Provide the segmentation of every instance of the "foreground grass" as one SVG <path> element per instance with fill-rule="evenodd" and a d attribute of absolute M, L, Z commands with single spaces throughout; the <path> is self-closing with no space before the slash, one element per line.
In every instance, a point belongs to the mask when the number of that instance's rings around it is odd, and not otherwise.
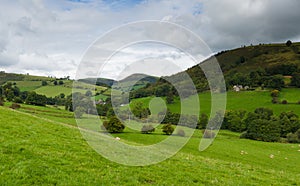
<path fill-rule="evenodd" d="M 57 185 L 146 185 L 150 184 L 159 185 L 270 185 L 295 185 L 300 184 L 299 176 L 300 158 L 299 146 L 294 144 L 268 143 L 239 139 L 238 134 L 226 131 L 222 131 L 215 141 L 213 145 L 203 152 L 197 151 L 202 132 L 197 131 L 185 147 L 173 157 L 159 164 L 143 167 L 132 167 L 120 165 L 107 160 L 91 149 L 82 137 L 77 128 L 70 124 L 62 125 L 54 121 L 37 118 L 47 116 L 41 112 L 34 115 L 0 107 L 0 173 L 0 185 L 30 185 L 34 184 Z M 125 133 L 117 134 L 121 139 L 143 144 L 148 144 L 165 138 L 158 129 L 155 134 L 146 135 L 126 129 Z M 55 110 L 50 108 L 43 109 L 50 111 Z M 242 155 L 241 151 L 248 152 Z M 268 156 L 274 155 L 273 159 Z"/>

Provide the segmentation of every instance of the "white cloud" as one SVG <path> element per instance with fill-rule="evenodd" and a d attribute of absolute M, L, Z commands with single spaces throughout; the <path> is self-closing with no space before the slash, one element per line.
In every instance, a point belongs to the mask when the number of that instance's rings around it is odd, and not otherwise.
<path fill-rule="evenodd" d="M 106 32 L 115 27 L 132 21 L 147 20 L 161 20 L 173 22 L 187 27 L 201 37 L 214 51 L 238 47 L 242 45 L 275 42 L 283 42 L 289 39 L 295 40 L 300 38 L 300 29 L 299 25 L 300 15 L 298 9 L 300 2 L 295 0 L 267 0 L 263 1 L 255 0 L 225 0 L 221 1 L 213 0 L 193 0 L 189 1 L 175 0 L 155 0 L 141 1 L 137 3 L 130 3 L 125 1 L 121 4 L 107 3 L 109 1 L 90 1 L 82 2 L 53 0 L 33 0 L 29 1 L 25 0 L 13 1 L 5 0 L 1 1 L 0 12 L 0 69 L 12 72 L 23 73 L 28 72 L 43 75 L 65 76 L 66 74 L 75 77 L 74 73 L 84 53 L 91 43 Z M 163 55 L 151 48 L 158 59 L 174 58 L 178 55 L 170 52 Z M 134 56 L 147 50 L 136 50 L 126 52 L 127 60 L 135 60 Z M 188 40 L 184 35 L 170 34 L 166 33 L 167 37 L 174 40 Z M 150 28 L 148 32 L 142 32 L 139 34 L 165 34 L 156 28 Z M 94 71 L 92 64 L 86 71 Z M 186 41 L 186 45 L 182 45 L 183 49 L 190 47 Z M 109 77 L 109 72 L 113 74 L 114 70 L 110 69 L 107 74 Z M 122 56 L 124 61 L 126 57 Z"/>

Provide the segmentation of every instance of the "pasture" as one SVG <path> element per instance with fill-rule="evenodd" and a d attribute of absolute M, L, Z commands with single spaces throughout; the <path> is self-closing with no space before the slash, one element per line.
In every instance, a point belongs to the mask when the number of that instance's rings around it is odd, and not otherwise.
<path fill-rule="evenodd" d="M 76 125 L 75 120 L 69 112 L 50 107 L 41 107 L 22 105 L 20 110 L 13 110 L 6 107 L 0 107 L 0 129 L 1 133 L 0 140 L 0 168 L 1 172 L 0 185 L 30 185 L 34 184 L 57 185 L 151 185 L 240 185 L 246 184 L 269 185 L 300 185 L 300 146 L 296 144 L 269 143 L 239 139 L 239 134 L 227 131 L 221 131 L 212 145 L 204 152 L 198 152 L 199 143 L 203 133 L 197 129 L 193 136 L 182 150 L 168 160 L 154 165 L 142 167 L 134 167 L 119 165 L 104 158 L 93 150 L 82 137 Z M 113 135 L 120 137 L 122 142 L 135 143 L 141 145 L 148 145 L 167 138 L 162 133 L 159 126 L 154 134 L 145 134 L 126 128 L 123 133 Z M 85 116 L 82 120 L 89 120 Z"/>

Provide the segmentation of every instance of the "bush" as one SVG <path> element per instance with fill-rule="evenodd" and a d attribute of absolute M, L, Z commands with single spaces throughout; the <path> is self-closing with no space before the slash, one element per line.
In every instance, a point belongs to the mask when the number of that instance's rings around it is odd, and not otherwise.
<path fill-rule="evenodd" d="M 288 100 L 284 100 L 280 103 L 285 104 L 289 103 L 286 101 Z"/>
<path fill-rule="evenodd" d="M 162 127 L 163 131 L 166 135 L 171 135 L 173 133 L 174 129 L 174 128 L 171 124 L 167 124 Z"/>
<path fill-rule="evenodd" d="M 0 97 L 0 106 L 4 106 L 4 101 L 3 97 Z"/>
<path fill-rule="evenodd" d="M 203 137 L 206 138 L 214 138 L 216 136 L 214 132 L 210 130 L 204 130 L 203 133 Z"/>
<path fill-rule="evenodd" d="M 185 131 L 183 129 L 179 129 L 177 132 L 177 134 L 178 136 L 185 137 Z"/>
<path fill-rule="evenodd" d="M 13 109 L 18 109 L 22 107 L 20 105 L 16 103 L 11 103 L 13 104 L 9 107 Z"/>
<path fill-rule="evenodd" d="M 300 100 L 299 99 L 298 104 L 300 104 Z"/>
<path fill-rule="evenodd" d="M 296 134 L 299 140 L 300 140 L 300 129 L 298 129 L 295 134 Z"/>
<path fill-rule="evenodd" d="M 288 40 L 286 43 L 286 46 L 289 47 L 292 45 L 292 41 Z"/>
<path fill-rule="evenodd" d="M 76 118 L 82 118 L 82 117 L 85 112 L 85 108 L 84 108 L 80 106 L 79 107 L 78 106 L 74 112 Z"/>
<path fill-rule="evenodd" d="M 272 97 L 278 97 L 279 95 L 279 90 L 276 90 L 276 89 L 272 91 L 271 94 Z"/>
<path fill-rule="evenodd" d="M 288 134 L 287 135 L 287 139 L 289 143 L 298 143 L 299 141 L 298 136 L 296 134 L 290 133 Z"/>
<path fill-rule="evenodd" d="M 246 130 L 245 132 L 242 132 L 240 136 L 241 139 L 247 139 L 248 138 Z"/>
<path fill-rule="evenodd" d="M 146 134 L 147 134 L 151 133 L 155 131 L 155 128 L 151 125 L 143 125 L 142 130 L 141 128 L 141 133 Z"/>
<path fill-rule="evenodd" d="M 116 117 L 114 116 L 110 118 L 108 122 L 103 122 L 103 125 L 108 132 L 113 133 L 119 133 L 123 132 L 124 128 L 125 130 L 125 125 Z"/>
<path fill-rule="evenodd" d="M 19 97 L 15 97 L 14 100 L 15 103 L 23 103 L 23 100 Z"/>

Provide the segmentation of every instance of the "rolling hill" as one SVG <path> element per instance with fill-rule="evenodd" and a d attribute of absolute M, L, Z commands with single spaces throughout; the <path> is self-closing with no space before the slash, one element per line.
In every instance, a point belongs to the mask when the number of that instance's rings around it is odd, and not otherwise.
<path fill-rule="evenodd" d="M 186 146 L 173 157 L 158 164 L 142 167 L 134 167 L 119 165 L 104 158 L 93 150 L 84 140 L 75 124 L 74 118 L 64 119 L 70 117 L 68 112 L 50 108 L 30 106 L 30 110 L 24 108 L 29 106 L 24 105 L 23 110 L 17 111 L 0 106 L 0 128 L 1 132 L 0 141 L 0 169 L 1 173 L 0 180 L 0 185 L 79 185 L 83 184 L 90 185 L 161 185 L 181 184 L 190 185 L 242 185 L 246 183 L 265 185 L 300 185 L 299 174 L 299 154 L 300 146 L 292 144 L 269 143 L 239 139 L 239 134 L 226 131 L 220 132 L 213 145 L 203 152 L 198 151 L 199 141 L 202 135 L 198 129 Z M 165 137 L 158 128 L 155 134 L 142 134 L 138 131 L 126 129 L 125 133 L 113 135 L 120 137 L 122 142 L 143 145 L 151 144 L 164 139 Z"/>

